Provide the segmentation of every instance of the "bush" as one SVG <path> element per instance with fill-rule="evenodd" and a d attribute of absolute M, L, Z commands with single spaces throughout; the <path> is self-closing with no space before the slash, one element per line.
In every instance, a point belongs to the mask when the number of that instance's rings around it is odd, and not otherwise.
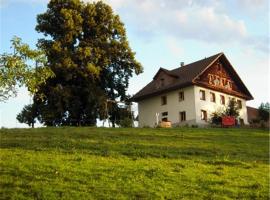
<path fill-rule="evenodd" d="M 125 118 L 122 120 L 121 119 L 119 126 L 120 124 L 120 127 L 126 128 L 134 126 L 133 125 L 133 120 L 127 117 Z"/>
<path fill-rule="evenodd" d="M 212 124 L 217 125 L 221 125 L 222 121 L 222 118 L 223 114 L 219 112 L 214 112 L 213 114 L 212 112 L 211 123 Z"/>

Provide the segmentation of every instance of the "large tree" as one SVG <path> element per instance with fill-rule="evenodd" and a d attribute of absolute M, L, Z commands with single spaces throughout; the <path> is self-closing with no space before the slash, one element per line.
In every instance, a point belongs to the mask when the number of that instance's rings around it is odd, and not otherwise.
<path fill-rule="evenodd" d="M 46 52 L 49 66 L 56 76 L 48 80 L 41 88 L 40 93 L 45 94 L 43 101 L 34 97 L 34 102 L 39 108 L 41 119 L 46 125 L 94 125 L 98 117 L 101 119 L 107 118 L 106 113 L 110 113 L 110 119 L 116 119 L 117 109 L 109 112 L 103 111 L 108 100 L 112 101 L 116 100 L 121 101 L 125 101 L 127 97 L 126 92 L 130 78 L 134 73 L 138 74 L 142 72 L 142 67 L 135 59 L 135 53 L 130 49 L 123 23 L 120 21 L 119 16 L 114 14 L 111 7 L 100 1 L 96 3 L 84 3 L 78 0 L 51 0 L 45 13 L 38 15 L 36 30 L 48 37 L 39 40 L 38 45 L 42 50 Z M 116 108 L 116 104 L 111 107 Z"/>

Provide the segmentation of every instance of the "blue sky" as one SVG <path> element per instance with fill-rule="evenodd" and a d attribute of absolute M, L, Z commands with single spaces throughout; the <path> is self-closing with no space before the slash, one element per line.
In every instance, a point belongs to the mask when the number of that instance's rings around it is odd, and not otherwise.
<path fill-rule="evenodd" d="M 144 73 L 131 79 L 128 94 L 134 94 L 145 85 L 152 80 L 154 75 L 161 66 L 170 69 L 178 67 L 181 62 L 189 63 L 223 51 L 254 97 L 254 101 L 249 101 L 248 105 L 258 107 L 261 102 L 269 101 L 269 2 L 264 0 L 156 0 L 106 0 L 105 2 L 112 6 L 116 14 L 119 14 L 122 21 L 124 22 L 131 48 L 135 51 L 137 60 L 142 63 L 144 69 Z M 10 52 L 10 39 L 15 35 L 22 38 L 24 43 L 25 42 L 34 47 L 38 38 L 42 38 L 43 34 L 38 34 L 35 30 L 37 14 L 45 12 L 48 0 L 0 0 L 0 53 L 6 52 Z M 6 103 L 0 102 L 0 126 L 9 127 L 26 127 L 22 124 L 19 124 L 16 120 L 16 115 L 20 112 L 24 105 L 30 103 L 31 99 L 25 88 L 20 88 L 17 98 L 11 98 Z"/>

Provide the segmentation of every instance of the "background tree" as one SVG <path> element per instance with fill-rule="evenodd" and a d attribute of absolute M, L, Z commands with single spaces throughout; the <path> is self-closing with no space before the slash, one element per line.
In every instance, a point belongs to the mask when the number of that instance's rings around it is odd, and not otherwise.
<path fill-rule="evenodd" d="M 40 108 L 41 120 L 47 125 L 95 125 L 97 117 L 104 118 L 104 103 L 108 100 L 116 100 L 125 101 L 127 97 L 126 92 L 128 85 L 129 79 L 134 73 L 138 74 L 142 72 L 142 67 L 135 59 L 135 54 L 130 48 L 128 43 L 124 26 L 120 20 L 118 15 L 114 14 L 110 6 L 105 4 L 100 1 L 96 3 L 84 3 L 78 0 L 53 0 L 49 2 L 47 11 L 45 13 L 38 15 L 36 30 L 48 37 L 39 40 L 38 45 L 41 49 L 45 51 L 49 62 L 49 66 L 56 76 L 50 79 L 44 84 L 38 92 L 44 94 L 44 100 L 35 99 L 34 103 Z M 120 111 L 117 104 L 115 102 L 110 116 L 113 123 L 117 123 L 117 117 Z"/>
<path fill-rule="evenodd" d="M 27 125 L 32 127 L 33 129 L 34 127 L 35 122 L 36 124 L 36 119 L 38 116 L 37 110 L 34 104 L 28 104 L 30 105 L 26 105 L 21 112 L 21 113 L 18 114 L 16 118 L 20 123 L 26 123 Z"/>
<path fill-rule="evenodd" d="M 268 121 L 269 119 L 270 109 L 270 105 L 267 101 L 267 103 L 261 103 L 258 109 L 259 119 L 264 121 Z"/>
<path fill-rule="evenodd" d="M 46 67 L 47 61 L 43 51 L 41 50 L 34 50 L 29 47 L 29 45 L 22 43 L 21 39 L 15 36 L 11 41 L 13 53 L 5 53 L 0 55 L 0 101 L 5 101 L 10 97 L 16 95 L 17 91 L 17 86 L 21 86 L 25 85 L 28 89 L 31 94 L 35 94 L 39 89 L 40 84 L 45 83 L 48 78 L 53 77 L 53 73 L 50 68 Z"/>

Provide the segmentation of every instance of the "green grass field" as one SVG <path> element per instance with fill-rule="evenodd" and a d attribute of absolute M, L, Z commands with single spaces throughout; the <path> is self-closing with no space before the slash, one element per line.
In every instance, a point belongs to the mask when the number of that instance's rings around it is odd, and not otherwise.
<path fill-rule="evenodd" d="M 269 132 L 261 130 L 241 129 L 203 129 L 193 128 L 165 129 L 120 129 L 98 128 L 40 128 L 38 129 L 0 129 L 1 149 L 0 199 L 7 199 L 208 199 L 269 199 Z"/>

